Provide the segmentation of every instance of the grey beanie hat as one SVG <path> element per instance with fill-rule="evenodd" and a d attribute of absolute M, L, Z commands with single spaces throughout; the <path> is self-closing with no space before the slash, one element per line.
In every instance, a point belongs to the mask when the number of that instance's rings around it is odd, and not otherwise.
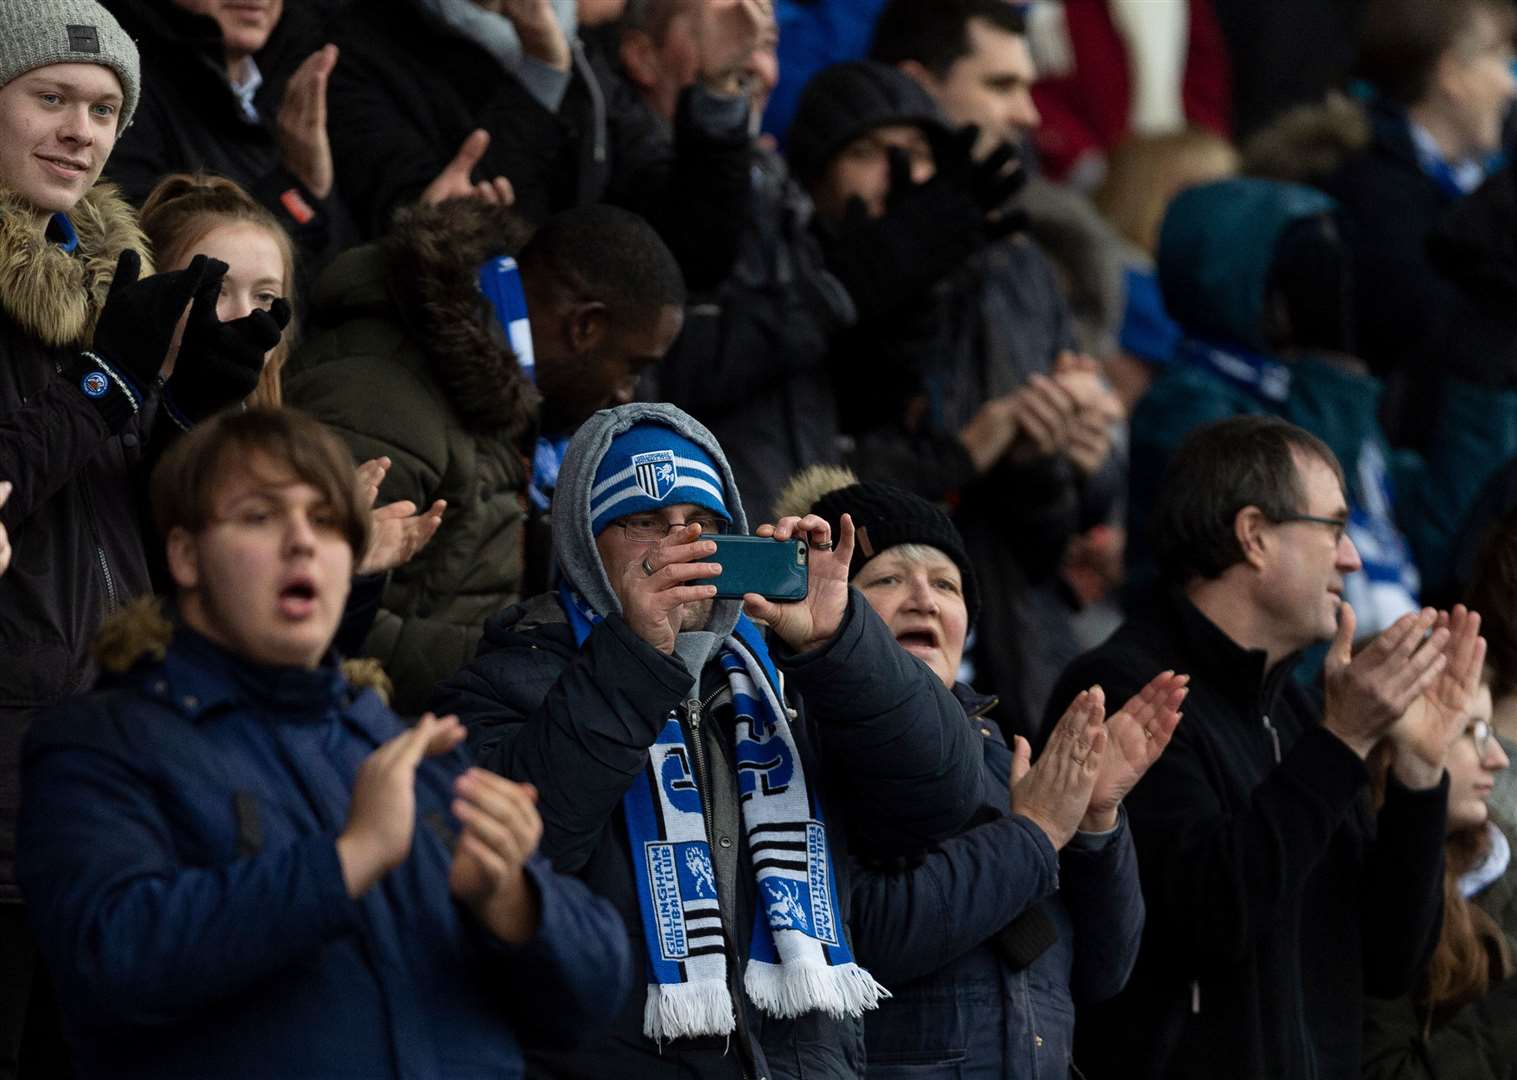
<path fill-rule="evenodd" d="M 121 83 L 124 97 L 117 132 L 126 129 L 137 106 L 140 90 L 140 64 L 137 46 L 110 13 L 93 0 L 0 0 L 0 88 L 32 69 L 54 64 L 79 63 L 95 64 L 114 70 Z"/>

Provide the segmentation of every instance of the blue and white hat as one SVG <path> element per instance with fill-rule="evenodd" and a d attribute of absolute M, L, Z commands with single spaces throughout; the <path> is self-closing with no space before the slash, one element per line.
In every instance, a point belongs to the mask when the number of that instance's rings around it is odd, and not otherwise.
<path fill-rule="evenodd" d="M 640 423 L 613 439 L 598 466 L 590 496 L 591 533 L 598 536 L 612 521 L 631 514 L 651 511 L 667 505 L 692 504 L 711 510 L 730 523 L 732 519 L 724 500 L 722 474 L 709 454 L 695 443 L 660 423 Z"/>

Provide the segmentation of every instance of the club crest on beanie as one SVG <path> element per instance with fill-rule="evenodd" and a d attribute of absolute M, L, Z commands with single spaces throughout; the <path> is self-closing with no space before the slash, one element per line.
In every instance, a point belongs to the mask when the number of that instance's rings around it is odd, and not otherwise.
<path fill-rule="evenodd" d="M 109 12 L 93 0 L 0 0 L 0 88 L 33 69 L 55 64 L 83 63 L 101 65 L 115 72 L 122 86 L 123 100 L 117 131 L 125 130 L 137 107 L 141 86 L 139 53 L 135 43 Z"/>
<path fill-rule="evenodd" d="M 597 468 L 590 496 L 591 533 L 597 536 L 615 519 L 672 505 L 691 504 L 710 510 L 729 522 L 733 519 L 724 502 L 722 474 L 709 454 L 691 440 L 659 423 L 640 423 L 613 439 Z"/>

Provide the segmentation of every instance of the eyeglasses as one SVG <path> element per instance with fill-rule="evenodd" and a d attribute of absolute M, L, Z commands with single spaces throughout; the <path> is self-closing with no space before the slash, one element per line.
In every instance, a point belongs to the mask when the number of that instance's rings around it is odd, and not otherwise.
<path fill-rule="evenodd" d="M 727 521 L 713 515 L 698 514 L 690 517 L 687 521 L 666 523 L 660 518 L 650 515 L 633 515 L 611 522 L 611 525 L 622 528 L 628 540 L 635 542 L 657 542 L 674 530 L 691 525 L 699 525 L 703 536 L 725 534 L 728 528 Z"/>
<path fill-rule="evenodd" d="M 1477 756 L 1480 761 L 1484 761 L 1490 749 L 1493 732 L 1488 722 L 1482 719 L 1473 721 L 1466 733 L 1472 738 L 1477 752 Z"/>
<path fill-rule="evenodd" d="M 1301 522 L 1324 525 L 1333 529 L 1335 543 L 1340 543 L 1344 537 L 1348 523 L 1347 519 L 1303 514 L 1294 514 L 1272 519 L 1277 524 Z"/>

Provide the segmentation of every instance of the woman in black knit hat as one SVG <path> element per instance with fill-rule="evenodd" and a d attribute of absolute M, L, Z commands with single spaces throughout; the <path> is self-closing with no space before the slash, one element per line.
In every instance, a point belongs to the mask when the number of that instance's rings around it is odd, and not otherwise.
<path fill-rule="evenodd" d="M 957 529 L 942 510 L 914 494 L 883 484 L 858 482 L 847 470 L 819 467 L 800 474 L 782 496 L 776 514 L 815 513 L 835 524 L 847 512 L 854 522 L 856 543 L 849 577 L 906 650 L 919 658 L 952 689 L 981 738 L 984 754 L 978 824 L 905 865 L 872 863 L 865 854 L 853 876 L 850 925 L 856 954 L 894 995 L 866 1017 L 868 1075 L 873 1080 L 903 1076 L 1068 1078 L 1076 1006 L 1113 996 L 1124 985 L 1135 959 L 1144 919 L 1134 848 L 1119 802 L 1163 750 L 1178 721 L 1187 677 L 1166 671 L 1107 721 L 1099 687 L 1081 694 L 1067 711 L 1035 766 L 1020 735 L 1010 748 L 987 716 L 997 703 L 956 680 L 966 638 L 980 605 L 975 576 Z"/>

